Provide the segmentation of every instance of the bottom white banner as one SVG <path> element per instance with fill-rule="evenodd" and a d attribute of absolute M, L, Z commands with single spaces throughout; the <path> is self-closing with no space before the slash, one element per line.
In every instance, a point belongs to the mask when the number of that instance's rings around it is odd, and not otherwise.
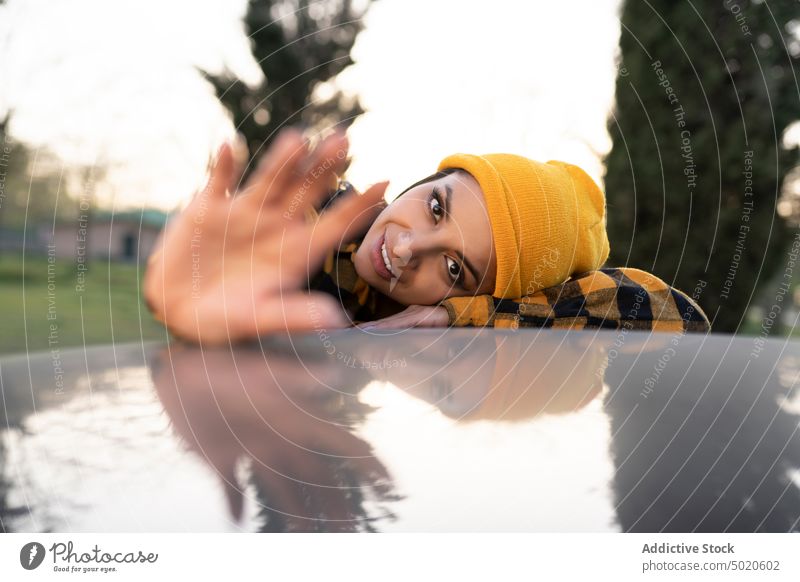
<path fill-rule="evenodd" d="M 186 580 L 190 575 L 206 580 L 214 577 L 306 580 L 318 577 L 327 581 L 442 579 L 477 580 L 574 579 L 578 576 L 619 581 L 640 580 L 799 580 L 800 537 L 787 534 L 377 534 L 7 534 L 0 536 L 0 580 L 92 579 L 97 580 Z"/>

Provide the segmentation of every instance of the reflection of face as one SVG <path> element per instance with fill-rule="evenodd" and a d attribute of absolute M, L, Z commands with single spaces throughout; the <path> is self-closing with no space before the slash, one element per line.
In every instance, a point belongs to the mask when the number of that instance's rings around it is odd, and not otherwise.
<path fill-rule="evenodd" d="M 423 330 L 400 337 L 376 335 L 373 341 L 360 343 L 352 348 L 357 360 L 371 362 L 401 361 L 405 364 L 372 371 L 376 380 L 388 382 L 415 397 L 433 404 L 446 415 L 454 419 L 487 419 L 512 421 L 532 418 L 541 414 L 557 414 L 579 410 L 601 393 L 607 360 L 608 337 L 571 336 L 551 339 L 544 338 L 537 343 L 530 335 L 499 333 L 491 328 L 471 330 L 454 328 L 443 331 Z"/>
<path fill-rule="evenodd" d="M 490 294 L 494 290 L 496 267 L 491 226 L 482 192 L 476 180 L 465 171 L 458 171 L 433 181 L 415 186 L 391 203 L 377 218 L 368 231 L 354 257 L 355 270 L 373 288 L 403 304 L 432 305 L 448 297 Z M 384 270 L 381 249 L 382 239 L 392 267 L 391 274 Z"/>
<path fill-rule="evenodd" d="M 477 406 L 491 388 L 491 382 L 495 367 L 495 353 L 503 343 L 496 337 L 487 335 L 484 330 L 478 330 L 475 335 L 457 337 L 420 334 L 405 335 L 396 341 L 385 338 L 378 341 L 360 343 L 356 351 L 358 358 L 365 362 L 402 361 L 405 365 L 375 371 L 375 378 L 390 382 L 407 393 L 434 405 L 451 418 L 459 418 Z"/>
<path fill-rule="evenodd" d="M 456 367 L 452 367 L 452 374 L 439 374 L 431 375 L 428 383 L 407 389 L 407 392 L 434 405 L 446 415 L 452 418 L 459 419 L 478 407 L 492 387 L 491 383 L 495 363 L 493 355 L 489 355 L 486 359 L 478 360 L 470 366 L 463 359 Z"/>

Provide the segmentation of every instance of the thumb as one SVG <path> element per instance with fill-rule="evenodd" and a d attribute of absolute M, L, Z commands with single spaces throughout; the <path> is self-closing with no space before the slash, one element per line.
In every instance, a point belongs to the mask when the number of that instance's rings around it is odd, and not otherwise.
<path fill-rule="evenodd" d="M 297 292 L 290 294 L 284 294 L 271 300 L 268 305 L 260 307 L 257 316 L 257 334 L 263 334 L 279 331 L 321 331 L 349 327 L 351 322 L 339 302 L 329 295 L 322 292 Z"/>
<path fill-rule="evenodd" d="M 388 186 L 389 182 L 385 181 L 373 185 L 362 194 L 352 193 L 348 195 L 322 215 L 310 234 L 310 248 L 311 256 L 323 256 L 331 249 L 336 248 L 344 242 L 348 242 L 367 229 L 386 206 L 384 195 Z"/>

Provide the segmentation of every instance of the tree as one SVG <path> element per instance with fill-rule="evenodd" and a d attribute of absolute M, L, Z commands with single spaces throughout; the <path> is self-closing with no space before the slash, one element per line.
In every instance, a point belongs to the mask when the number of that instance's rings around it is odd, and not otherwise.
<path fill-rule="evenodd" d="M 8 132 L 9 115 L 0 121 L 0 229 L 15 230 L 22 231 L 26 226 L 34 228 L 45 222 L 52 222 L 57 209 L 56 205 L 59 186 L 59 175 L 52 169 L 57 162 L 51 153 L 43 149 L 35 152 L 22 143 L 13 138 Z M 27 235 L 35 237 L 36 232 Z"/>
<path fill-rule="evenodd" d="M 754 2 L 746 0 L 711 1 L 629 0 L 622 5 L 619 73 L 616 84 L 616 108 L 608 123 L 613 146 L 605 161 L 611 262 L 647 269 L 698 298 L 717 331 L 736 331 L 759 287 L 773 276 L 781 277 L 792 230 L 775 212 L 785 177 L 800 161 L 798 146 L 785 147 L 782 137 L 787 127 L 800 118 L 800 99 L 797 70 L 800 42 L 794 34 L 800 23 L 795 1 Z"/>
<path fill-rule="evenodd" d="M 236 128 L 245 138 L 251 155 L 256 156 L 285 124 L 300 124 L 312 129 L 320 129 L 337 124 L 347 127 L 363 110 L 358 100 L 328 86 L 330 95 L 312 100 L 313 95 L 320 95 L 319 89 L 352 63 L 350 51 L 357 35 L 363 27 L 361 20 L 369 3 L 361 10 L 354 8 L 352 0 L 250 0 L 245 18 L 245 27 L 253 48 L 253 54 L 267 79 L 261 86 L 251 89 L 238 80 L 225 76 L 207 76 L 214 86 L 219 98 L 231 114 Z"/>

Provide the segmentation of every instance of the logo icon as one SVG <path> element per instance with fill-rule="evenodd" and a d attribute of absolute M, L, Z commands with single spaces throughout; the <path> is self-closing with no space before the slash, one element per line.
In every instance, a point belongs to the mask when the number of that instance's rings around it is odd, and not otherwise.
<path fill-rule="evenodd" d="M 20 552 L 20 562 L 23 568 L 27 570 L 32 570 L 41 565 L 45 557 L 45 549 L 43 545 L 37 542 L 30 542 L 23 546 Z"/>

